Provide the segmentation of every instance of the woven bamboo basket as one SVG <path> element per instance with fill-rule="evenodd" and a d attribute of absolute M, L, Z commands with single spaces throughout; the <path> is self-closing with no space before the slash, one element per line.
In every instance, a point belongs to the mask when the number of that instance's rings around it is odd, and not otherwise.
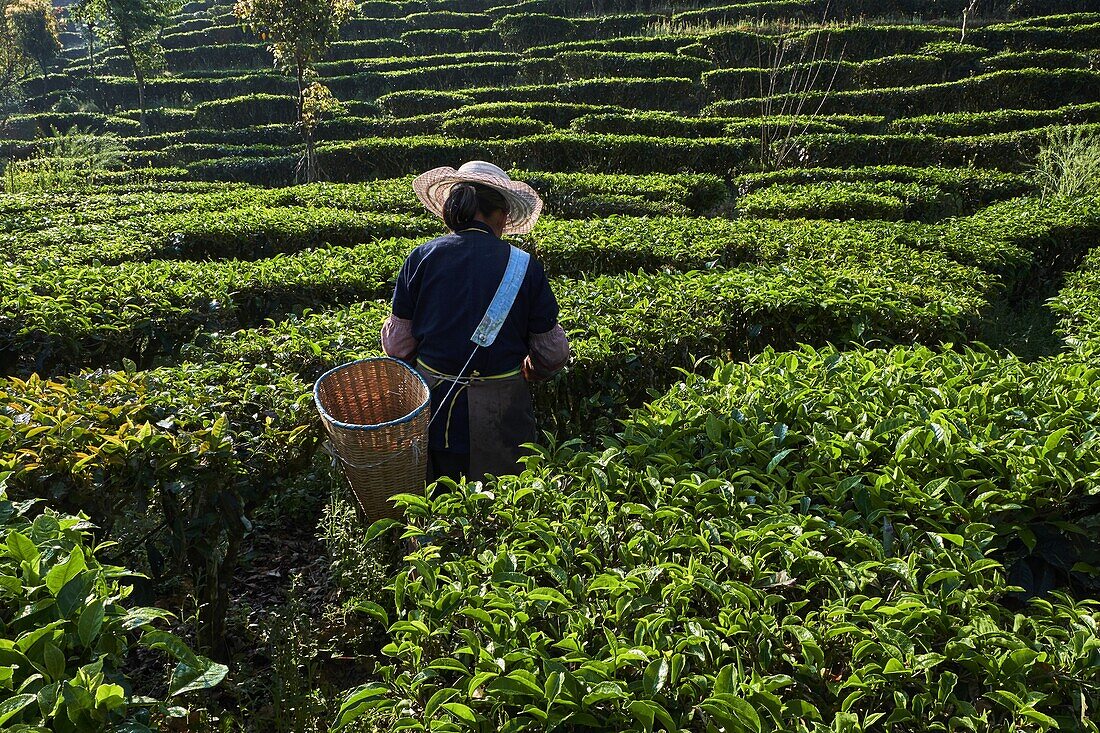
<path fill-rule="evenodd" d="M 427 433 L 429 421 L 429 388 L 419 374 L 405 363 L 388 357 L 355 361 L 332 369 L 319 378 L 314 389 L 314 397 L 335 458 L 348 482 L 363 516 L 369 522 L 385 517 L 400 518 L 402 513 L 388 499 L 397 493 L 420 493 L 425 485 L 427 457 Z"/>

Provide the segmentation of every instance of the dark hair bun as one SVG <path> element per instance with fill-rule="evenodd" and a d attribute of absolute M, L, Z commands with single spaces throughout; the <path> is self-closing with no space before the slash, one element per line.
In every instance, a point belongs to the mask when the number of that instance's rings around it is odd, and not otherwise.
<path fill-rule="evenodd" d="M 483 216 L 488 216 L 497 211 L 504 211 L 506 215 L 509 210 L 508 201 L 499 190 L 479 183 L 455 183 L 451 188 L 443 207 L 443 219 L 449 229 L 457 231 L 468 226 L 479 213 Z"/>

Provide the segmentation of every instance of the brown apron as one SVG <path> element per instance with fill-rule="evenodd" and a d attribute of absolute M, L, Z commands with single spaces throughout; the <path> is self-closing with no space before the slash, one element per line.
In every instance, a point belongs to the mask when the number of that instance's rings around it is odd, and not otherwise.
<path fill-rule="evenodd" d="M 532 396 L 526 381 L 521 374 L 500 378 L 479 378 L 476 373 L 464 381 L 468 399 L 470 437 L 470 480 L 481 480 L 486 474 L 503 475 L 516 473 L 519 469 L 518 460 L 525 452 L 520 445 L 537 440 Z M 417 364 L 417 370 L 433 390 L 441 383 L 451 381 Z"/>

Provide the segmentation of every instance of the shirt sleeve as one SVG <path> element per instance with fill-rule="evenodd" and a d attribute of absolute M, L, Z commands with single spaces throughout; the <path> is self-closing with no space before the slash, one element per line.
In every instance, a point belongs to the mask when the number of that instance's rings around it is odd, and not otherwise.
<path fill-rule="evenodd" d="M 530 352 L 525 363 L 535 378 L 540 379 L 548 378 L 565 367 L 569 360 L 571 353 L 568 337 L 560 325 L 555 325 L 551 330 L 545 333 L 530 334 Z"/>
<path fill-rule="evenodd" d="M 400 319 L 409 320 L 413 318 L 418 291 L 418 285 L 415 280 L 416 266 L 415 252 L 407 257 L 399 271 L 395 287 L 392 305 L 392 313 Z"/>
<path fill-rule="evenodd" d="M 551 331 L 558 322 L 559 312 L 559 306 L 551 289 L 542 264 L 532 259 L 531 268 L 531 296 L 528 325 L 528 334 L 541 334 Z"/>
<path fill-rule="evenodd" d="M 389 356 L 407 361 L 411 361 L 417 350 L 418 343 L 412 332 L 412 324 L 410 320 L 403 319 L 391 314 L 384 323 L 381 333 L 381 342 L 383 350 Z"/>

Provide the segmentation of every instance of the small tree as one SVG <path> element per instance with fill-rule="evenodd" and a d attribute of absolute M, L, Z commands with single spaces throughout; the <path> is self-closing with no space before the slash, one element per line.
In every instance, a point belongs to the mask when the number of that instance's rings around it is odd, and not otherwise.
<path fill-rule="evenodd" d="M 7 0 L 0 0 L 0 96 L 10 97 L 17 84 L 22 81 L 33 67 L 33 59 L 27 56 L 19 40 L 8 11 L 15 4 Z"/>
<path fill-rule="evenodd" d="M 299 166 L 297 179 L 304 177 L 307 182 L 315 182 L 322 176 L 317 159 L 315 147 L 315 133 L 324 117 L 344 111 L 344 105 L 333 96 L 329 88 L 318 82 L 314 82 L 304 89 L 301 116 L 299 122 L 299 126 L 305 139 L 306 149 Z"/>
<path fill-rule="evenodd" d="M 315 63 L 322 60 L 330 44 L 337 39 L 341 25 L 349 19 L 356 7 L 354 0 L 237 0 L 234 11 L 244 27 L 269 42 L 276 64 L 293 72 L 297 82 L 297 116 L 301 120 L 305 98 L 306 78 Z"/>
<path fill-rule="evenodd" d="M 90 21 L 99 25 L 105 33 L 107 39 L 121 46 L 131 62 L 137 87 L 141 126 L 146 127 L 146 109 L 145 86 L 147 74 L 161 63 L 163 56 L 163 49 L 159 43 L 158 36 L 179 6 L 179 0 L 79 0 L 76 13 L 86 24 Z"/>
<path fill-rule="evenodd" d="M 797 150 L 799 137 L 805 133 L 820 114 L 832 90 L 843 59 L 843 48 L 836 62 L 829 62 L 828 39 L 822 46 L 820 33 L 815 33 L 813 45 L 809 47 L 802 42 L 797 62 L 788 65 L 787 54 L 792 43 L 789 39 L 781 38 L 774 41 L 765 58 L 761 49 L 760 100 L 760 165 L 763 170 L 779 170 Z"/>
<path fill-rule="evenodd" d="M 54 9 L 49 0 L 17 0 L 6 8 L 5 12 L 15 39 L 26 56 L 35 60 L 42 74 L 42 94 L 47 94 L 46 77 L 49 66 L 59 55 L 61 48 L 58 25 Z"/>
<path fill-rule="evenodd" d="M 322 116 L 339 108 L 339 104 L 325 86 L 315 82 L 307 86 L 307 77 L 314 74 L 313 65 L 323 58 L 330 44 L 338 39 L 340 26 L 350 18 L 356 7 L 354 0 L 237 0 L 233 10 L 244 27 L 269 42 L 276 64 L 295 73 L 297 87 L 296 113 L 299 127 L 305 140 L 305 154 L 299 172 L 304 168 L 306 180 L 312 182 L 319 176 L 314 143 L 314 134 Z"/>
<path fill-rule="evenodd" d="M 89 72 L 92 84 L 93 96 L 99 100 L 97 77 L 97 67 L 95 55 L 95 48 L 99 30 L 100 18 L 90 9 L 88 2 L 80 2 L 70 8 L 70 17 L 72 21 L 82 26 L 86 44 Z"/>

